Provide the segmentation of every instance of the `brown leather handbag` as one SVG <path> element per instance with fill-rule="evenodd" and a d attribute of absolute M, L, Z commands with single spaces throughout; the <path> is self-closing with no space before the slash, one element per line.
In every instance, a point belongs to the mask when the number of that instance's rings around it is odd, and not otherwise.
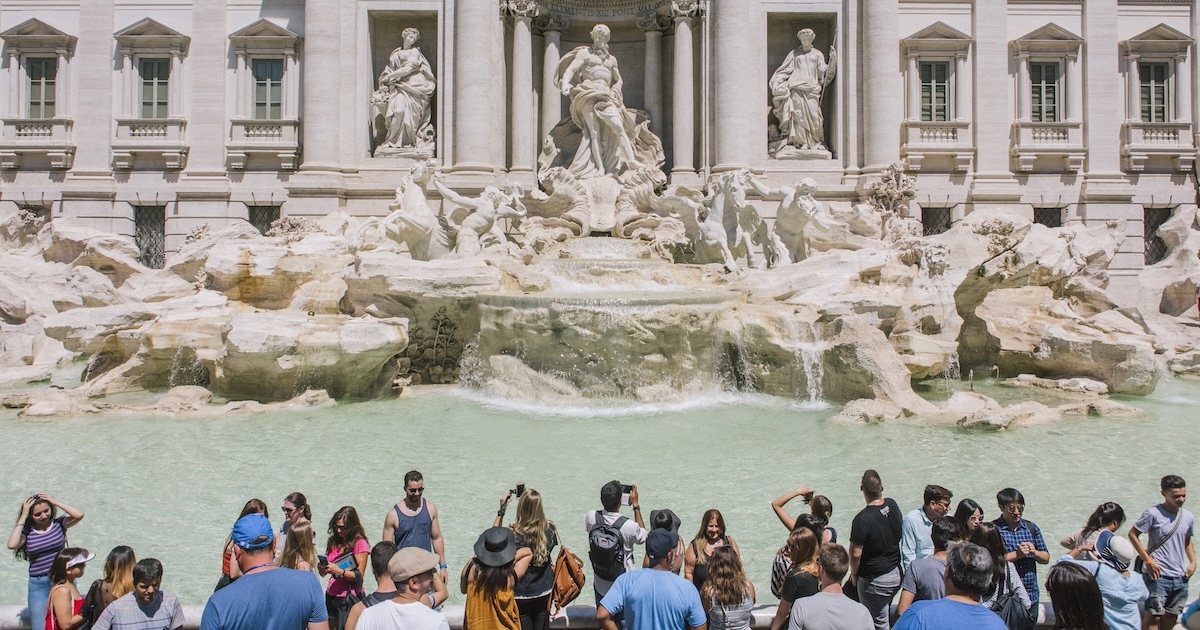
<path fill-rule="evenodd" d="M 561 546 L 560 551 L 553 567 L 553 585 L 548 604 L 551 615 L 555 615 L 578 597 L 581 593 L 586 581 L 583 562 L 580 557 L 568 550 L 565 546 Z"/>

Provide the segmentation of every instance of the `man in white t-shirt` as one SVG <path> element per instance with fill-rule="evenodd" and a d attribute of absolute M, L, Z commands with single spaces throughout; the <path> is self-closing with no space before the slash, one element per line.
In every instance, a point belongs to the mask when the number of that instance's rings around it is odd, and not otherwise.
<path fill-rule="evenodd" d="M 585 518 L 585 528 L 591 540 L 591 531 L 597 526 L 598 516 L 603 518 L 604 523 L 619 528 L 622 542 L 620 567 L 596 567 L 594 556 L 592 560 L 593 566 L 595 601 L 599 603 L 612 586 L 613 582 L 619 574 L 634 570 L 633 545 L 646 543 L 648 532 L 645 526 L 639 502 L 637 485 L 630 486 L 629 501 L 633 511 L 634 520 L 630 520 L 619 513 L 623 493 L 621 483 L 615 480 L 606 483 L 601 489 L 600 496 L 603 511 L 589 511 Z M 612 578 L 600 578 L 600 573 L 608 573 Z"/>
<path fill-rule="evenodd" d="M 448 620 L 444 614 L 427 606 L 421 599 L 433 587 L 434 573 L 440 562 L 439 557 L 434 553 L 414 547 L 406 547 L 397 551 L 388 564 L 388 570 L 397 589 L 397 597 L 364 609 L 354 625 L 347 623 L 347 630 L 449 630 Z"/>

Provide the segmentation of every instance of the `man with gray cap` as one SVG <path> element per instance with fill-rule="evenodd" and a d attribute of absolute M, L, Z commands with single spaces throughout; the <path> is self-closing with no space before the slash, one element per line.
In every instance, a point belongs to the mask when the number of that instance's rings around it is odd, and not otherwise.
<path fill-rule="evenodd" d="M 936 600 L 924 600 L 915 602 L 898 620 L 894 630 L 961 630 L 967 628 L 974 630 L 1007 630 L 1007 626 L 997 614 L 980 604 L 982 597 L 988 593 L 992 580 L 993 563 L 990 552 L 976 544 L 963 542 L 952 546 L 948 551 L 945 578 L 945 598 Z"/>
<path fill-rule="evenodd" d="M 423 600 L 433 587 L 435 571 L 439 566 L 439 557 L 434 553 L 414 547 L 406 547 L 397 551 L 388 563 L 388 571 L 397 590 L 396 597 L 364 609 L 356 620 L 353 616 L 347 621 L 346 630 L 449 630 L 448 620 L 442 612 L 433 609 Z"/>
<path fill-rule="evenodd" d="M 200 630 L 262 630 L 287 629 L 328 630 L 328 615 L 320 585 L 312 572 L 281 568 L 274 564 L 274 529 L 263 514 L 250 514 L 238 520 L 231 534 L 236 561 L 242 572 L 242 577 L 212 595 L 204 608 Z"/>
<path fill-rule="evenodd" d="M 646 537 L 646 553 L 650 560 L 650 567 L 621 574 L 598 605 L 596 616 L 603 630 L 619 630 L 615 617 L 623 614 L 627 630 L 702 630 L 706 628 L 706 615 L 697 592 L 691 583 L 670 571 L 670 566 L 677 552 L 678 536 L 667 529 L 653 529 Z"/>
<path fill-rule="evenodd" d="M 1104 602 L 1104 619 L 1110 630 L 1140 630 L 1143 622 L 1139 607 L 1150 595 L 1142 577 L 1130 575 L 1129 566 L 1137 554 L 1128 538 L 1113 535 L 1111 531 L 1102 529 L 1094 545 L 1094 552 L 1101 559 L 1097 561 L 1077 560 L 1080 552 L 1093 550 L 1085 547 L 1072 550 L 1067 556 L 1060 558 L 1057 562 L 1072 562 L 1080 565 L 1095 576 Z"/>

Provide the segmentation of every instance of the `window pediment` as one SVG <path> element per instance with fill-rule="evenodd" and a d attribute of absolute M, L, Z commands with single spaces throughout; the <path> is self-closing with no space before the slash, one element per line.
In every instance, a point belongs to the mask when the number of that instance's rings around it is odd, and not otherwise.
<path fill-rule="evenodd" d="M 182 53 L 186 51 L 190 38 L 150 18 L 145 18 L 113 34 L 123 51 L 141 50 L 176 52 Z"/>
<path fill-rule="evenodd" d="M 918 56 L 934 54 L 953 56 L 965 56 L 974 40 L 970 36 L 944 23 L 939 21 L 902 40 L 902 44 L 908 56 Z"/>
<path fill-rule="evenodd" d="M 1012 41 L 1010 45 L 1016 54 L 1066 56 L 1077 56 L 1084 39 L 1054 23 L 1050 23 L 1022 37 Z"/>
<path fill-rule="evenodd" d="M 61 31 L 35 18 L 30 19 L 7 31 L 0 33 L 0 37 L 10 49 L 16 49 L 22 52 L 54 51 L 65 50 L 72 51 L 78 38 Z"/>
<path fill-rule="evenodd" d="M 229 36 L 235 51 L 255 52 L 296 53 L 302 38 L 297 34 L 264 18 L 257 21 L 235 32 Z"/>
<path fill-rule="evenodd" d="M 1160 24 L 1132 38 L 1121 43 L 1122 51 L 1126 54 L 1174 56 L 1186 55 L 1194 40 L 1187 35 L 1165 24 Z"/>

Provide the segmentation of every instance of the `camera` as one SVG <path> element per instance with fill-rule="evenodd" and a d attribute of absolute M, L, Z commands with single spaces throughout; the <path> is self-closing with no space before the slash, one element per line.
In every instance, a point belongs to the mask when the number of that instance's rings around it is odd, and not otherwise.
<path fill-rule="evenodd" d="M 515 488 L 509 491 L 510 495 L 517 497 L 518 499 L 525 493 L 526 487 L 524 483 L 518 483 Z"/>
<path fill-rule="evenodd" d="M 628 485 L 622 484 L 621 489 L 622 493 L 621 500 L 621 504 L 627 506 L 631 504 L 630 494 L 632 490 L 633 485 Z"/>

